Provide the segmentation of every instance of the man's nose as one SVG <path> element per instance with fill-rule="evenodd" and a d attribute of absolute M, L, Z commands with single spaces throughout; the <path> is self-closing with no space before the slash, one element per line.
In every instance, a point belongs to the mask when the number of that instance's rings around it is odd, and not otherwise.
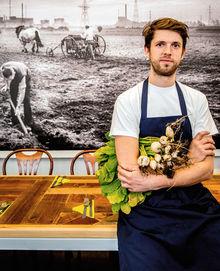
<path fill-rule="evenodd" d="M 164 54 L 170 55 L 171 53 L 171 46 L 167 45 L 168 46 L 165 46 L 164 50 Z"/>

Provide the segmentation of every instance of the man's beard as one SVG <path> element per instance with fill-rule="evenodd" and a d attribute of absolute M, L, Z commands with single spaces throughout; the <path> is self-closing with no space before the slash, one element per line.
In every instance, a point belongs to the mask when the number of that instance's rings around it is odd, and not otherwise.
<path fill-rule="evenodd" d="M 151 64 L 153 69 L 156 74 L 162 76 L 166 76 L 168 77 L 173 75 L 176 71 L 180 64 L 181 63 L 174 63 L 172 67 L 170 67 L 167 65 L 164 66 L 166 67 L 163 67 L 159 64 L 155 63 L 157 62 L 150 61 Z"/>

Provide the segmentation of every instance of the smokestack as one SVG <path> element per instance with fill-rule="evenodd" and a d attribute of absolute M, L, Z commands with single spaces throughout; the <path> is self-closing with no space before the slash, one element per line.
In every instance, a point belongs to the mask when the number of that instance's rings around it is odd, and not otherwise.
<path fill-rule="evenodd" d="M 9 0 L 9 19 L 11 16 L 11 0 Z"/>
<path fill-rule="evenodd" d="M 22 14 L 21 15 L 22 21 L 23 23 L 24 16 L 24 12 L 23 8 L 24 10 L 23 6 L 23 2 L 21 5 L 21 10 Z"/>
<path fill-rule="evenodd" d="M 127 4 L 125 4 L 125 17 L 127 20 Z"/>

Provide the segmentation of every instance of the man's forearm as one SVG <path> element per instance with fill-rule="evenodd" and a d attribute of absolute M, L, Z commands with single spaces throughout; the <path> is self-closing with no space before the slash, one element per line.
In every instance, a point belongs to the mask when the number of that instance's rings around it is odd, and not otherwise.
<path fill-rule="evenodd" d="M 176 186 L 189 186 L 203 181 L 208 179 L 212 177 L 214 168 L 214 160 L 213 156 L 207 156 L 204 160 L 198 163 L 196 163 L 186 168 L 184 168 L 177 170 L 173 178 L 175 187 Z"/>
<path fill-rule="evenodd" d="M 174 177 L 171 179 L 167 178 L 164 174 L 162 178 L 155 179 L 155 181 L 153 184 L 152 190 L 156 190 L 161 188 L 176 187 L 190 186 L 201 182 L 211 178 L 213 173 L 213 157 L 209 155 L 206 159 L 201 162 L 197 163 L 194 164 L 188 167 L 176 170 Z"/>
<path fill-rule="evenodd" d="M 171 179 L 164 175 L 145 175 L 142 173 L 140 171 L 137 164 L 137 160 L 139 153 L 138 143 L 138 139 L 130 137 L 118 136 L 115 138 L 116 148 L 116 152 L 119 166 L 118 170 L 118 174 L 119 178 L 122 182 L 122 186 L 129 189 L 130 191 L 139 192 L 154 190 L 157 190 L 163 188 L 168 188 L 174 186 L 178 187 L 185 186 L 190 186 L 194 184 L 198 183 L 210 178 L 213 172 L 213 156 L 207 156 L 207 158 L 200 162 L 193 164 L 188 167 L 176 170 L 175 176 Z"/>
<path fill-rule="evenodd" d="M 117 156 L 118 164 L 123 166 L 134 167 L 132 166 L 137 166 L 137 161 L 139 154 L 139 143 L 137 138 L 125 136 L 116 136 L 115 139 L 116 152 Z"/>
<path fill-rule="evenodd" d="M 17 108 L 19 108 L 24 100 L 26 87 L 26 76 L 23 76 L 23 77 L 20 83 L 19 84 L 18 94 L 17 99 Z"/>
<path fill-rule="evenodd" d="M 25 93 L 25 87 L 21 86 L 23 87 L 19 87 L 18 95 L 17 100 L 17 107 L 20 107 L 23 101 L 24 101 Z"/>

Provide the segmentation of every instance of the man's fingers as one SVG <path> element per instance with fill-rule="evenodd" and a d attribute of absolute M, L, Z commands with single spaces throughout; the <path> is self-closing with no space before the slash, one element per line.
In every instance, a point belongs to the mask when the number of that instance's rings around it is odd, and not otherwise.
<path fill-rule="evenodd" d="M 124 188 L 130 189 L 131 188 L 129 184 L 125 182 L 121 182 L 121 186 Z"/>
<path fill-rule="evenodd" d="M 204 144 L 204 149 L 207 150 L 215 150 L 216 149 L 215 145 L 208 143 L 206 144 Z"/>
<path fill-rule="evenodd" d="M 0 91 L 2 92 L 6 92 L 8 90 L 7 86 L 3 86 Z"/>
<path fill-rule="evenodd" d="M 120 180 L 125 180 L 120 178 L 122 177 L 125 178 L 129 178 L 130 174 L 131 176 L 131 171 L 128 171 L 120 166 L 118 166 L 118 176 Z"/>
<path fill-rule="evenodd" d="M 119 169 L 131 172 L 133 170 L 127 166 L 123 165 L 118 165 L 118 170 L 121 170 Z"/>
<path fill-rule="evenodd" d="M 118 179 L 122 182 L 120 183 L 125 182 L 126 178 L 120 173 L 118 173 Z"/>
<path fill-rule="evenodd" d="M 122 174 L 126 172 L 129 172 L 126 168 L 120 165 L 118 165 L 118 171 L 121 175 Z"/>
<path fill-rule="evenodd" d="M 202 143 L 205 144 L 209 143 L 214 145 L 215 143 L 211 136 L 204 136 L 201 140 Z"/>
<path fill-rule="evenodd" d="M 118 177 L 121 182 L 121 186 L 125 188 L 129 188 L 130 186 L 129 182 L 125 176 L 119 173 L 118 172 Z"/>
<path fill-rule="evenodd" d="M 211 133 L 207 131 L 202 131 L 198 133 L 197 133 L 195 137 L 193 138 L 199 140 L 200 140 L 205 136 L 209 135 Z"/>
<path fill-rule="evenodd" d="M 122 164 L 118 165 L 118 169 L 120 169 L 120 168 L 126 171 L 131 172 L 137 170 L 138 170 L 138 166 L 134 165 L 135 166 L 120 165 Z"/>
<path fill-rule="evenodd" d="M 214 145 L 212 144 L 205 144 L 203 145 L 203 149 L 204 151 L 211 150 L 212 150 L 212 151 L 216 149 Z"/>
<path fill-rule="evenodd" d="M 206 150 L 206 156 L 215 156 L 215 151 L 213 150 Z"/>

